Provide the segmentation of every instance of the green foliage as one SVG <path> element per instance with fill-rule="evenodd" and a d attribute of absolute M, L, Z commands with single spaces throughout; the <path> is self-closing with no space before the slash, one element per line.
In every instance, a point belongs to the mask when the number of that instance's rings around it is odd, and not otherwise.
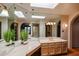
<path fill-rule="evenodd" d="M 22 30 L 20 34 L 21 35 L 21 39 L 22 41 L 26 41 L 28 38 L 28 32 L 24 30 Z"/>
<path fill-rule="evenodd" d="M 13 30 L 6 30 L 8 31 L 4 32 L 4 40 L 9 43 L 11 40 L 14 41 L 15 41 L 15 31 Z"/>
<path fill-rule="evenodd" d="M 12 34 L 11 30 L 6 30 L 8 31 L 4 32 L 4 39 L 6 42 L 10 42 L 11 38 L 12 38 Z"/>

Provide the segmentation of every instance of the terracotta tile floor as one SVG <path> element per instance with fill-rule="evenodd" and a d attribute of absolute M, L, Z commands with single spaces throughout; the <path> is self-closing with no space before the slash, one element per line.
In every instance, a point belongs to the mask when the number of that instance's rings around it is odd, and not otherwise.
<path fill-rule="evenodd" d="M 61 56 L 79 56 L 79 48 L 72 48 L 74 49 L 69 49 L 68 53 L 64 55 Z"/>
<path fill-rule="evenodd" d="M 79 56 L 79 48 L 75 48 L 71 49 L 68 49 L 68 53 L 64 54 L 54 55 L 57 56 Z M 41 56 L 40 49 L 39 50 L 35 52 L 32 56 Z"/>

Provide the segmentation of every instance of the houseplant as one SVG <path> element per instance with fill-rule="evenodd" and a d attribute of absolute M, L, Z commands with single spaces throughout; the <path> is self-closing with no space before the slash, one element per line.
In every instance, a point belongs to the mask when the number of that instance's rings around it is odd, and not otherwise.
<path fill-rule="evenodd" d="M 21 36 L 21 44 L 25 44 L 25 40 L 26 42 L 28 38 L 28 31 L 23 30 L 22 29 L 20 34 Z"/>
<path fill-rule="evenodd" d="M 4 39 L 7 44 L 6 46 L 9 46 L 10 44 L 10 42 L 12 38 L 12 34 L 11 30 L 8 30 L 4 32 Z"/>

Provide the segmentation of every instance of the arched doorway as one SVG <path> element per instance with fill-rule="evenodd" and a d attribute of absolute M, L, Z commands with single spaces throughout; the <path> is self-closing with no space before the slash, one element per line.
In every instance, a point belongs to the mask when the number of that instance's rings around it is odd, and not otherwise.
<path fill-rule="evenodd" d="M 18 24 L 14 22 L 14 23 L 11 24 L 10 29 L 15 31 L 15 41 L 18 40 Z"/>
<path fill-rule="evenodd" d="M 61 35 L 61 21 L 59 21 L 57 25 L 57 37 L 60 37 Z"/>
<path fill-rule="evenodd" d="M 28 31 L 29 34 L 31 34 L 31 26 L 29 26 L 29 23 L 22 23 L 21 28 L 19 29 Z"/>
<path fill-rule="evenodd" d="M 71 34 L 72 44 L 72 48 L 79 48 L 79 14 L 78 16 L 74 18 L 71 24 Z"/>

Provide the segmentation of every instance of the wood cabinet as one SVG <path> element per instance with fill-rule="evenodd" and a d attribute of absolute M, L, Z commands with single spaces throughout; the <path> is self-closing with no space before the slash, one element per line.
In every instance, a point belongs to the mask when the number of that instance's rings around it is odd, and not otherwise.
<path fill-rule="evenodd" d="M 55 43 L 49 43 L 49 55 L 54 55 L 55 53 Z"/>
<path fill-rule="evenodd" d="M 61 46 L 61 42 L 57 42 L 56 41 L 55 46 L 54 50 L 55 48 L 55 54 L 60 54 L 61 52 L 62 47 Z"/>
<path fill-rule="evenodd" d="M 67 53 L 67 41 L 65 42 L 58 42 L 46 43 L 42 43 L 41 46 L 41 55 L 45 56 L 48 55 L 55 55 L 65 53 Z"/>
<path fill-rule="evenodd" d="M 68 45 L 67 47 L 67 42 L 62 42 L 62 51 L 60 52 L 65 53 L 67 53 L 67 49 Z"/>
<path fill-rule="evenodd" d="M 44 55 L 49 55 L 48 50 L 49 48 L 47 43 L 45 43 L 41 45 L 41 55 L 46 56 Z"/>

